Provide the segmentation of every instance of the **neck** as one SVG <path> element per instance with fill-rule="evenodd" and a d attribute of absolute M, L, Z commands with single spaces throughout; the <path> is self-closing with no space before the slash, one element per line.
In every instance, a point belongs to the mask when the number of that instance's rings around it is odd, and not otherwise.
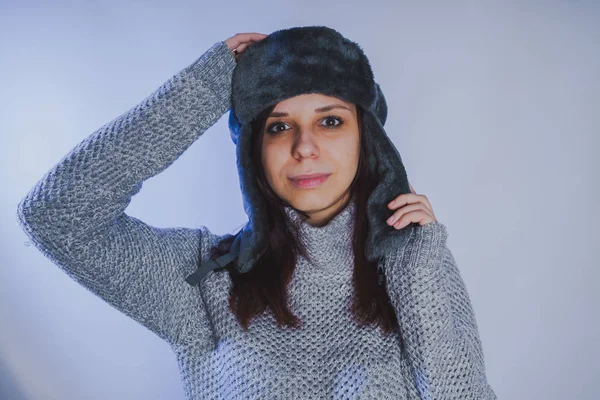
<path fill-rule="evenodd" d="M 304 212 L 308 215 L 308 219 L 304 220 L 310 225 L 316 227 L 321 227 L 326 225 L 342 210 L 346 208 L 351 199 L 350 196 L 350 192 L 348 192 L 336 202 L 327 208 L 316 212 Z"/>

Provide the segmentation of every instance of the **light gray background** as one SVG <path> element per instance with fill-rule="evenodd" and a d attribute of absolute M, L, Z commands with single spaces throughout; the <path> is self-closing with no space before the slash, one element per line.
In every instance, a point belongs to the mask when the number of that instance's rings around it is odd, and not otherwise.
<path fill-rule="evenodd" d="M 389 116 L 385 128 L 401 153 L 415 191 L 428 195 L 438 219 L 449 227 L 449 243 L 467 285 L 476 312 L 490 382 L 500 399 L 600 399 L 599 374 L 598 269 L 598 172 L 600 89 L 600 1 L 519 2 L 515 1 L 415 2 L 359 1 L 295 1 L 285 5 L 270 1 L 190 2 L 165 0 L 161 2 L 106 1 L 102 2 L 0 3 L 0 75 L 1 173 L 0 366 L 0 399 L 181 399 L 183 391 L 174 355 L 166 343 L 75 283 L 30 244 L 16 222 L 16 204 L 44 173 L 94 130 L 129 109 L 214 44 L 239 32 L 269 32 L 294 25 L 329 25 L 363 46 L 388 100 Z M 147 181 L 126 212 L 159 227 L 208 225 L 216 233 L 232 232 L 245 221 L 226 115 L 168 169 Z"/>

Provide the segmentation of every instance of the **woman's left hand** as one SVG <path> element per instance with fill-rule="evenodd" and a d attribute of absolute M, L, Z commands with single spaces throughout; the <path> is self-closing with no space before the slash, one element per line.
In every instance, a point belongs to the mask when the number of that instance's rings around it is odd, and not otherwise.
<path fill-rule="evenodd" d="M 419 223 L 421 226 L 432 222 L 437 221 L 428 198 L 424 195 L 417 194 L 411 184 L 409 182 L 411 193 L 402 194 L 398 196 L 387 205 L 391 210 L 398 209 L 393 215 L 388 218 L 387 223 L 397 229 L 401 229 L 411 223 Z"/>

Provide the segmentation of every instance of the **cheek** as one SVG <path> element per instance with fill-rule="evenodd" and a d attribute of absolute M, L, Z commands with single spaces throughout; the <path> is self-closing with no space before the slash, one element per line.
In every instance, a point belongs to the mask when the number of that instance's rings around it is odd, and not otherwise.
<path fill-rule="evenodd" d="M 343 166 L 344 170 L 348 174 L 354 174 L 358 166 L 358 163 L 360 151 L 360 143 L 353 141 L 349 141 L 338 146 L 338 149 L 344 149 L 341 151 L 338 150 L 338 154 L 343 155 L 343 158 L 338 160 L 339 164 Z"/>
<path fill-rule="evenodd" d="M 282 184 L 282 173 L 285 161 L 280 155 L 284 154 L 271 146 L 267 145 L 263 147 L 262 165 L 264 170 L 265 176 L 268 182 L 272 187 L 276 187 Z"/>

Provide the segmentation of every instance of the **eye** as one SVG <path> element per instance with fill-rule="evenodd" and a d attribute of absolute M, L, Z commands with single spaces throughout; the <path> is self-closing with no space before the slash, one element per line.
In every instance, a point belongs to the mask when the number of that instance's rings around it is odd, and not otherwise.
<path fill-rule="evenodd" d="M 282 129 L 273 129 L 279 126 L 286 125 L 280 122 L 276 122 L 271 124 L 267 127 L 267 132 L 271 134 L 276 134 L 283 131 Z"/>
<path fill-rule="evenodd" d="M 340 126 L 344 123 L 344 119 L 342 117 L 332 115 L 328 115 L 321 121 L 326 123 L 322 124 L 326 129 L 332 129 L 336 128 Z M 282 132 L 286 130 L 285 128 L 281 129 L 277 128 L 288 125 L 279 121 L 271 124 L 266 128 L 267 133 L 272 134 L 277 134 Z M 333 120 L 333 124 L 327 122 L 332 122 Z M 337 124 L 334 122 L 337 121 Z"/>
<path fill-rule="evenodd" d="M 338 121 L 338 124 L 327 124 L 327 122 L 324 126 L 329 129 L 337 128 L 338 127 L 344 123 L 344 122 L 343 118 L 336 116 L 332 115 L 328 115 L 322 120 L 325 121 Z"/>

